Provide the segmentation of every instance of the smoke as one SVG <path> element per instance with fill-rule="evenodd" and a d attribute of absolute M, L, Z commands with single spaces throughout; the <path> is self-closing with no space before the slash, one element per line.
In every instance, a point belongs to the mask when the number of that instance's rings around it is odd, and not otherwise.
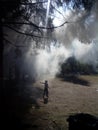
<path fill-rule="evenodd" d="M 96 66 L 98 63 L 98 44 L 97 43 L 93 43 L 93 42 L 89 44 L 83 44 L 77 39 L 75 39 L 72 43 L 73 56 L 80 62 L 83 63 L 90 64 L 94 66 Z"/>
<path fill-rule="evenodd" d="M 67 8 L 63 12 L 64 17 L 63 17 L 60 15 L 62 19 L 62 21 L 59 25 L 63 23 L 65 22 L 63 21 L 67 21 L 69 23 L 65 23 L 65 25 L 59 28 L 54 31 L 54 34 L 57 40 L 62 43 L 65 47 L 66 48 L 72 52 L 73 52 L 72 55 L 78 60 L 85 63 L 93 64 L 95 67 L 98 62 L 98 28 L 98 2 L 95 3 L 97 4 L 95 4 L 90 12 L 88 12 L 82 8 L 81 10 L 74 10 Z M 54 19 L 54 26 L 56 21 L 57 23 L 57 20 L 55 21 Z M 58 9 L 60 12 L 61 10 L 60 8 L 60 10 Z M 55 14 L 56 16 L 56 13 Z"/>
<path fill-rule="evenodd" d="M 35 75 L 37 79 L 41 79 L 48 78 L 52 77 L 52 78 L 56 76 L 54 75 L 58 74 L 56 73 L 60 71 L 60 64 L 62 64 L 71 54 L 70 55 L 70 51 L 67 50 L 63 45 L 59 43 L 55 45 L 56 44 L 52 43 L 51 42 L 50 47 L 47 47 L 47 46 L 43 49 L 37 49 L 36 47 L 35 52 L 37 52 L 31 55 L 30 56 L 30 52 L 34 52 L 35 51 L 30 49 L 26 55 L 26 59 L 25 59 L 27 63 L 31 64 L 32 67 L 29 68 L 32 73 L 36 73 Z"/>
<path fill-rule="evenodd" d="M 83 8 L 82 10 L 78 12 L 75 10 L 70 10 L 66 9 L 66 11 L 62 12 L 63 15 L 59 22 L 57 24 L 57 16 L 55 20 L 54 18 L 53 24 L 57 26 L 58 24 L 62 24 L 65 20 L 70 22 L 59 28 L 56 28 L 52 34 L 55 38 L 57 41 L 57 43 L 54 43 L 50 41 L 50 45 L 46 46 L 46 43 L 44 49 L 37 49 L 36 47 L 36 53 L 26 58 L 29 64 L 33 67 L 29 67 L 33 73 L 37 73 L 35 74 L 38 79 L 42 79 L 51 77 L 55 77 L 55 76 L 60 70 L 60 65 L 66 61 L 69 57 L 73 56 L 79 61 L 83 63 L 85 63 L 92 64 L 95 68 L 97 64 L 98 65 L 98 24 L 97 6 L 95 5 L 91 11 L 90 13 L 86 12 Z M 31 49 L 30 48 L 27 55 L 31 52 Z M 59 18 L 61 16 L 57 14 L 56 14 L 54 15 L 58 15 Z M 32 51 L 32 52 L 34 52 L 34 48 Z M 61 7 L 60 10 L 61 11 L 62 11 Z"/>
<path fill-rule="evenodd" d="M 69 48 L 64 46 L 63 44 L 59 43 L 56 45 L 53 43 L 50 44 L 50 48 L 48 47 L 47 47 L 44 49 L 36 49 L 36 53 L 32 55 L 31 56 L 29 52 L 26 59 L 27 60 L 26 63 L 27 64 L 28 62 L 29 66 L 28 68 L 27 65 L 26 65 L 26 69 L 29 68 L 29 72 L 31 73 L 32 71 L 32 75 L 38 79 L 43 79 L 47 78 L 47 79 L 51 77 L 52 78 L 54 78 L 57 73 L 60 72 L 60 68 L 61 64 L 65 62 L 69 57 L 74 56 L 79 62 L 83 63 L 92 64 L 95 68 L 98 63 L 98 44 L 96 43 L 86 44 L 82 44 L 78 39 L 74 39 L 74 40 Z M 34 51 L 33 49 L 32 51 Z"/>
<path fill-rule="evenodd" d="M 67 8 L 66 9 L 62 8 L 58 9 L 62 14 L 62 15 L 56 12 L 54 12 L 54 16 L 55 14 L 56 16 L 53 21 L 54 26 L 58 26 L 65 22 L 65 21 L 69 21 L 64 26 L 57 28 L 52 32 L 52 38 L 56 39 L 56 43 L 50 40 L 46 42 L 44 48 L 37 48 L 35 45 L 34 41 L 30 41 L 30 39 L 27 41 L 26 42 L 30 45 L 26 52 L 24 50 L 24 55 L 17 60 L 17 66 L 19 66 L 21 73 L 24 73 L 24 75 L 29 75 L 34 78 L 37 79 L 43 79 L 53 77 L 60 71 L 60 65 L 66 61 L 69 57 L 73 56 L 79 61 L 83 63 L 85 63 L 92 64 L 95 68 L 97 64 L 98 66 L 98 7 L 98 1 L 92 9 L 91 12 L 87 12 L 83 9 L 78 11 Z M 59 22 L 58 20 L 59 18 Z"/>
<path fill-rule="evenodd" d="M 81 10 L 77 10 L 71 9 L 65 6 L 61 11 L 61 8 L 58 8 L 58 11 L 62 12 L 63 16 L 57 12 L 54 12 L 56 13 L 54 14 L 60 18 L 56 18 L 53 20 L 54 26 L 56 25 L 60 25 L 66 21 L 69 23 L 65 23 L 65 25 L 59 28 L 54 31 L 54 34 L 57 40 L 61 42 L 67 46 L 70 46 L 73 40 L 77 38 L 78 39 L 82 42 L 80 43 L 91 43 L 92 41 L 93 40 L 97 38 L 98 28 L 98 1 L 93 7 L 91 11 L 89 12 L 85 10 L 82 8 Z"/>

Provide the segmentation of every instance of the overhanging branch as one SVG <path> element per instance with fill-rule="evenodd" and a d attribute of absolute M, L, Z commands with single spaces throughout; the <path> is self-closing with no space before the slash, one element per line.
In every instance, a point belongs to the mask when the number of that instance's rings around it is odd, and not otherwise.
<path fill-rule="evenodd" d="M 17 24 L 22 25 L 28 25 L 33 26 L 37 28 L 46 29 L 46 30 L 49 29 L 54 29 L 64 26 L 65 24 L 72 23 L 76 23 L 74 22 L 70 22 L 66 21 L 60 25 L 59 26 L 47 27 L 41 26 L 37 26 L 37 25 L 33 23 L 29 23 L 19 22 L 11 22 L 7 21 L 9 22 L 3 22 L 4 27 L 5 26 L 9 24 L 9 25 L 12 24 L 16 25 L 14 24 L 19 25 Z"/>
<path fill-rule="evenodd" d="M 28 46 L 22 45 L 16 45 L 7 39 L 5 38 L 2 39 L 7 42 L 9 44 L 14 47 L 29 47 L 29 44 Z"/>
<path fill-rule="evenodd" d="M 9 44 L 15 47 L 17 46 L 10 41 L 5 38 L 2 39 L 7 42 Z"/>
<path fill-rule="evenodd" d="M 49 2 L 47 1 L 43 1 L 41 2 L 37 2 L 33 3 L 29 2 L 18 2 L 18 5 L 33 5 L 31 6 L 35 5 L 34 6 L 38 4 L 41 4 Z M 12 4 L 12 6 L 17 4 L 17 2 L 11 1 L 7 2 L 5 1 L 1 1 L 0 4 L 0 6 L 5 6 L 3 5 L 11 6 Z"/>
<path fill-rule="evenodd" d="M 37 29 L 38 29 L 38 30 L 41 34 L 42 36 L 42 32 L 40 28 L 35 24 L 30 21 L 23 15 L 22 15 L 25 20 L 32 25 Z"/>
<path fill-rule="evenodd" d="M 20 34 L 32 37 L 43 38 L 47 38 L 49 37 L 35 35 L 23 32 L 20 31 L 8 25 L 6 25 L 4 26 Z"/>

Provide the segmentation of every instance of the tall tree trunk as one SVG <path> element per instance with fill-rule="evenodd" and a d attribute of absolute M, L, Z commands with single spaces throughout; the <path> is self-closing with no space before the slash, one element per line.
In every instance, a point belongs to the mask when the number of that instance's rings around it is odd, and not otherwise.
<path fill-rule="evenodd" d="M 2 20 L 0 16 L 0 87 L 4 86 L 3 85 L 3 45 L 4 47 L 3 42 L 3 33 Z"/>
<path fill-rule="evenodd" d="M 1 9 L 0 12 L 0 113 L 1 117 L 0 115 L 0 120 L 2 120 L 2 123 L 0 123 L 3 124 L 3 120 L 4 114 L 3 116 L 4 104 L 4 94 L 3 81 L 3 31 L 2 22 Z M 2 126 L 1 124 L 1 128 L 2 128 Z M 2 98 L 3 98 L 3 99 L 2 100 Z"/>

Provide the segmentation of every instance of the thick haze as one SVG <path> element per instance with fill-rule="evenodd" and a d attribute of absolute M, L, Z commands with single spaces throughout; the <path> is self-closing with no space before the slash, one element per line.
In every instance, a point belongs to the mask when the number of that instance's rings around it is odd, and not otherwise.
<path fill-rule="evenodd" d="M 73 56 L 78 60 L 81 62 L 86 63 L 92 64 L 95 68 L 97 63 L 98 64 L 98 23 L 98 4 L 96 4 L 92 9 L 90 13 L 87 13 L 83 8 L 82 11 L 78 12 L 74 10 L 68 10 L 68 9 L 64 12 L 63 13 L 61 7 L 60 10 L 58 9 L 61 13 L 62 11 L 63 16 L 60 16 L 58 13 L 54 15 L 56 15 L 61 18 L 59 22 L 57 21 L 60 19 L 54 19 L 54 25 L 57 26 L 61 25 L 65 20 L 69 22 L 63 26 L 55 29 L 55 30 L 53 33 L 54 37 L 56 38 L 57 42 L 56 44 L 52 43 L 50 43 L 50 48 L 46 47 L 45 49 L 37 50 L 38 52 L 35 59 L 36 59 L 35 66 L 36 66 L 36 70 L 38 77 L 50 76 L 55 76 L 56 73 L 60 71 L 60 64 L 64 62 L 65 60 L 71 56 Z"/>
<path fill-rule="evenodd" d="M 60 71 L 60 66 L 64 61 L 65 63 L 66 59 L 72 56 L 73 56 L 78 60 L 81 62 L 86 63 L 93 64 L 95 68 L 98 63 L 98 1 L 95 6 L 92 8 L 91 12 L 86 12 L 82 7 L 81 11 L 77 10 L 73 10 L 68 8 L 65 9 L 59 8 L 58 9 L 60 13 L 61 11 L 62 15 L 56 12 L 54 12 L 55 17 L 56 16 L 53 21 L 54 26 L 58 26 L 66 21 L 69 23 L 65 23 L 64 26 L 60 27 L 55 29 L 54 32 L 51 32 L 53 37 L 56 39 L 56 42 L 47 41 L 47 43 L 45 40 L 45 47 L 40 49 L 41 48 L 36 48 L 34 42 L 28 39 L 26 43 L 30 45 L 25 54 L 17 60 L 18 62 L 19 60 L 20 64 L 18 63 L 20 69 L 22 73 L 25 72 L 25 73 L 29 73 L 30 75 L 39 79 L 43 79 L 51 77 L 53 77 L 57 74 L 56 73 Z M 10 57 L 10 52 L 9 55 Z M 48 47 L 47 45 L 48 43 Z"/>

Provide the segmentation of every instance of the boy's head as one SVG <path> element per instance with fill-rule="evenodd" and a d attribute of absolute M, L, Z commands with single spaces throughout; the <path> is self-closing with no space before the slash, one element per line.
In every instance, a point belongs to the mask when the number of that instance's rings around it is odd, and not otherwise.
<path fill-rule="evenodd" d="M 49 81 L 45 80 L 45 84 L 46 83 Z"/>

